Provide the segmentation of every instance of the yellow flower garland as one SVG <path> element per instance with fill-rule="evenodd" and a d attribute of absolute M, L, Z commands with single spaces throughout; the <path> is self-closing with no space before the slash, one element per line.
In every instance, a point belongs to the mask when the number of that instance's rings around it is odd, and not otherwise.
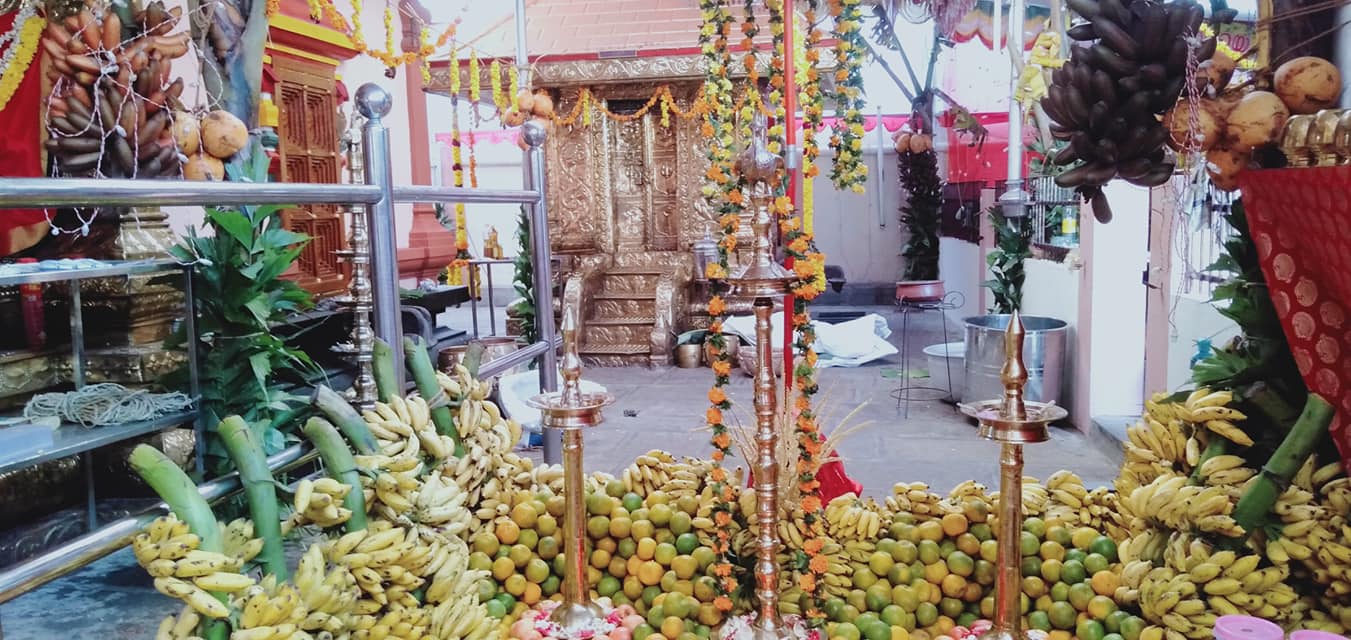
<path fill-rule="evenodd" d="M 3 111 L 23 80 L 35 56 L 45 24 L 46 20 L 36 15 L 27 19 L 22 25 L 19 39 L 10 45 L 17 48 L 10 64 L 0 76 L 0 111 Z"/>

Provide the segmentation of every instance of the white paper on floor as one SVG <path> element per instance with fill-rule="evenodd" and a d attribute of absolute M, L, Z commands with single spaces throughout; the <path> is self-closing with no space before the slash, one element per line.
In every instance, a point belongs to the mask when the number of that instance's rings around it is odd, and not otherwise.
<path fill-rule="evenodd" d="M 818 356 L 818 368 L 841 367 L 856 367 L 871 361 L 898 353 L 897 349 L 885 339 L 892 334 L 886 320 L 878 314 L 867 314 L 859 318 L 836 324 L 819 321 L 812 322 L 817 338 L 815 345 Z M 724 323 L 724 331 L 737 336 L 750 345 L 755 345 L 755 317 L 747 315 L 728 318 Z M 782 312 L 771 315 L 772 334 L 779 338 L 783 335 L 784 319 Z M 776 352 L 782 351 L 776 345 Z"/>
<path fill-rule="evenodd" d="M 523 372 L 503 375 L 498 382 L 503 408 L 507 416 L 521 424 L 523 429 L 528 432 L 540 432 L 541 411 L 530 406 L 528 402 L 532 397 L 540 393 L 539 373 L 536 369 Z M 606 388 L 599 384 L 583 379 L 581 383 L 582 393 L 606 393 Z M 561 386 L 562 377 L 560 374 L 559 378 Z"/>

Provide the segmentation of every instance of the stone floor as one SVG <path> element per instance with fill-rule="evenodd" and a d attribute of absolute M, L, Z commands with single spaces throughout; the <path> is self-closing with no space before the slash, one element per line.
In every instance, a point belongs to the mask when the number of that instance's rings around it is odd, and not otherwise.
<path fill-rule="evenodd" d="M 924 481 L 942 493 L 964 480 L 973 478 L 993 488 L 997 480 L 997 445 L 977 439 L 975 427 L 948 404 L 937 402 L 912 402 L 908 418 L 902 416 L 889 392 L 898 385 L 899 358 L 895 356 L 855 369 L 834 368 L 822 371 L 820 381 L 827 407 L 823 423 L 828 432 L 848 413 L 863 404 L 851 423 L 870 423 L 840 443 L 847 473 L 864 486 L 865 494 L 881 498 L 896 481 Z M 159 619 L 176 608 L 172 602 L 156 593 L 128 550 L 123 550 L 0 607 L 0 637 L 18 640 L 44 640 L 61 636 L 137 640 L 153 638 Z M 587 468 L 618 473 L 638 455 L 657 447 L 678 455 L 707 456 L 707 433 L 699 429 L 711 375 L 708 369 L 592 369 L 586 371 L 585 378 L 605 385 L 616 397 L 603 425 L 587 433 Z M 1115 476 L 1120 454 L 1073 429 L 1055 428 L 1049 442 L 1027 447 L 1027 475 L 1044 478 L 1056 469 L 1067 468 L 1079 474 L 1090 487 L 1106 484 Z M 941 343 L 941 328 L 935 315 L 911 321 L 911 346 Z M 735 372 L 729 393 L 747 425 L 751 422 L 751 379 Z M 900 345 L 900 318 L 886 308 L 864 308 L 886 316 L 893 330 L 892 341 Z M 449 311 L 441 320 L 455 326 L 468 326 L 468 308 Z M 913 364 L 923 369 L 922 357 Z"/>

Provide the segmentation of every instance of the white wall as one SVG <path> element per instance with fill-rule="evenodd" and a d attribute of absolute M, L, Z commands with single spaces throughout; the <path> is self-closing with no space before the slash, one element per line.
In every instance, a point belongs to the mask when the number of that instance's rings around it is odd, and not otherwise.
<path fill-rule="evenodd" d="M 1151 394 L 1158 391 L 1175 391 L 1190 382 L 1191 367 L 1190 361 L 1197 351 L 1196 341 L 1210 338 L 1214 347 L 1222 346 L 1231 338 L 1239 333 L 1237 325 L 1219 313 L 1210 303 L 1195 296 L 1183 295 L 1174 299 L 1174 307 L 1169 334 L 1167 362 L 1167 390 L 1147 390 Z"/>
<path fill-rule="evenodd" d="M 1021 310 L 1022 315 L 1048 317 L 1064 321 L 1069 325 L 1065 340 L 1065 358 L 1062 364 L 1060 404 L 1072 412 L 1075 404 L 1071 393 L 1077 361 L 1074 339 L 1080 302 L 1082 272 L 1063 263 L 1037 259 L 1027 259 L 1023 265 L 1026 273 Z"/>
<path fill-rule="evenodd" d="M 1111 224 L 1095 224 L 1091 257 L 1094 267 L 1088 292 L 1091 306 L 1091 370 L 1089 374 L 1089 416 L 1138 415 L 1144 399 L 1145 289 L 1141 279 L 1148 260 L 1149 191 L 1115 180 L 1104 189 L 1115 214 Z"/>
<path fill-rule="evenodd" d="M 900 276 L 904 261 L 900 254 L 905 238 L 900 220 L 901 189 L 898 179 L 895 150 L 890 148 L 890 136 L 886 133 L 880 170 L 876 157 L 877 129 L 866 135 L 864 153 L 869 172 L 865 194 L 835 190 L 828 177 L 832 158 L 828 148 L 828 139 L 823 137 L 820 164 L 821 174 L 814 183 L 815 229 L 817 247 L 826 255 L 827 263 L 841 266 L 850 285 L 894 283 Z"/>
<path fill-rule="evenodd" d="M 981 305 L 982 282 L 989 277 L 988 271 L 984 266 L 984 259 L 982 250 L 977 244 L 954 238 L 942 237 L 940 243 L 939 273 L 946 291 L 962 293 L 962 304 L 946 313 L 950 324 L 958 327 L 962 327 L 964 318 L 984 314 L 986 310 Z"/>

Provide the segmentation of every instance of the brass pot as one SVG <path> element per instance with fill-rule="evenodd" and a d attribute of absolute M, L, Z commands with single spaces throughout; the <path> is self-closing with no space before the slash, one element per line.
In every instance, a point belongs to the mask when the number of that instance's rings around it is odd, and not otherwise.
<path fill-rule="evenodd" d="M 737 356 L 741 369 L 747 376 L 752 377 L 755 375 L 757 364 L 757 355 L 755 347 L 751 345 L 741 345 L 737 352 Z M 783 371 L 783 352 L 776 349 L 773 353 L 773 359 L 772 368 L 776 377 L 782 377 Z"/>
<path fill-rule="evenodd" d="M 472 341 L 485 345 L 485 351 L 481 364 L 485 364 L 518 350 L 521 346 L 514 337 L 485 337 Z M 448 347 L 440 352 L 438 359 L 438 365 L 441 370 L 452 373 L 456 365 L 461 363 L 469 345 L 465 344 Z"/>

